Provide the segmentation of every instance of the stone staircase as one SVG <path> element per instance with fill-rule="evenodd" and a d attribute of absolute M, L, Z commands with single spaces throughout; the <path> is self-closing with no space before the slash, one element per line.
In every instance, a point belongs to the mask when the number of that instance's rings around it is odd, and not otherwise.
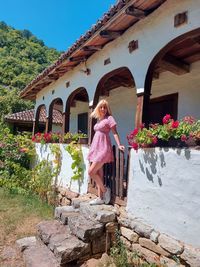
<path fill-rule="evenodd" d="M 37 226 L 38 233 L 37 237 L 29 237 L 18 240 L 17 243 L 23 254 L 24 260 L 27 267 L 54 267 L 63 266 L 61 267 L 79 266 L 88 259 L 101 257 L 102 253 L 110 246 L 108 236 L 108 229 L 116 226 L 116 214 L 113 206 L 105 205 L 90 206 L 88 202 L 78 203 L 77 200 L 71 206 L 57 207 L 55 210 L 55 219 L 53 220 L 40 222 Z"/>

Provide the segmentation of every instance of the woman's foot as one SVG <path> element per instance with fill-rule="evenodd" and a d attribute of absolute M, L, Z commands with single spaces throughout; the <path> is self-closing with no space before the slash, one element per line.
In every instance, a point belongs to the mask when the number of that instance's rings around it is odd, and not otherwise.
<path fill-rule="evenodd" d="M 111 199 L 111 191 L 109 187 L 106 187 L 107 190 L 106 191 L 103 196 L 103 199 L 105 204 L 109 204 L 109 203 Z"/>
<path fill-rule="evenodd" d="M 95 199 L 90 201 L 89 204 L 92 205 L 101 205 L 105 203 L 104 200 L 99 197 Z"/>

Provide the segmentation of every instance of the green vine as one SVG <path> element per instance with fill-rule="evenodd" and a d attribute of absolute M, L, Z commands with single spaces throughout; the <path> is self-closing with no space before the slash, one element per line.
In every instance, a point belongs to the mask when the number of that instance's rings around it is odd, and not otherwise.
<path fill-rule="evenodd" d="M 72 181 L 82 181 L 83 179 L 83 158 L 82 153 L 81 146 L 77 144 L 77 143 L 73 141 L 68 145 L 67 145 L 65 149 L 70 155 L 73 161 L 71 165 L 72 171 L 73 169 L 73 174 L 74 174 L 71 178 Z"/>

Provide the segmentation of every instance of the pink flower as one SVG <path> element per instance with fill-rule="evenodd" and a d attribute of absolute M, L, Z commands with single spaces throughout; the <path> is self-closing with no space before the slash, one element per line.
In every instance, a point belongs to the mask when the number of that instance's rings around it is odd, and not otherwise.
<path fill-rule="evenodd" d="M 178 128 L 179 124 L 179 121 L 173 121 L 172 123 L 172 127 L 173 129 Z"/>
<path fill-rule="evenodd" d="M 158 141 L 157 137 L 155 135 L 152 139 L 152 143 L 155 145 Z"/>
<path fill-rule="evenodd" d="M 143 124 L 142 122 L 139 127 L 141 129 L 143 129 L 145 126 L 144 122 Z"/>
<path fill-rule="evenodd" d="M 163 118 L 163 124 L 167 124 L 171 118 L 171 115 L 170 114 L 166 114 Z"/>
<path fill-rule="evenodd" d="M 185 116 L 183 120 L 183 121 L 189 123 L 187 124 L 191 124 L 195 123 L 196 119 L 194 117 L 190 116 Z"/>
<path fill-rule="evenodd" d="M 181 141 L 186 141 L 187 140 L 187 136 L 184 134 L 182 135 L 181 136 Z"/>

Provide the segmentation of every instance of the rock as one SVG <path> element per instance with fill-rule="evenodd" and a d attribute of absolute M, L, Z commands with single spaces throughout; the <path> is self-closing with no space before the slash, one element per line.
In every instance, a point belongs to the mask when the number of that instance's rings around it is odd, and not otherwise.
<path fill-rule="evenodd" d="M 74 236 L 72 236 L 70 237 L 65 239 L 61 241 L 54 244 L 53 252 L 57 259 L 60 264 L 63 265 L 69 262 L 80 259 L 82 257 L 89 254 L 90 252 L 90 245 L 89 243 L 85 243 Z"/>
<path fill-rule="evenodd" d="M 78 198 L 79 197 L 79 193 L 75 192 L 73 192 L 69 190 L 66 189 L 65 194 L 66 197 L 71 200 L 75 198 Z"/>
<path fill-rule="evenodd" d="M 168 251 L 173 254 L 181 254 L 183 251 L 183 244 L 179 241 L 164 234 L 161 234 L 158 238 L 159 245 L 164 249 Z"/>
<path fill-rule="evenodd" d="M 54 216 L 56 219 L 60 219 L 60 218 L 62 214 L 62 213 L 67 212 L 78 212 L 79 210 L 74 208 L 73 206 L 59 206 L 61 207 L 56 207 L 54 212 Z"/>
<path fill-rule="evenodd" d="M 183 265 L 174 261 L 174 260 L 164 257 L 166 256 L 161 256 L 160 259 L 160 263 L 164 265 L 164 266 L 171 267 L 183 267 L 186 265 Z"/>
<path fill-rule="evenodd" d="M 122 235 L 120 238 L 123 243 L 128 250 L 131 250 L 131 242 L 124 237 Z"/>
<path fill-rule="evenodd" d="M 120 228 L 122 236 L 126 237 L 128 240 L 134 243 L 136 243 L 138 241 L 139 237 L 139 235 L 133 231 L 127 228 L 123 227 Z"/>
<path fill-rule="evenodd" d="M 16 243 L 19 248 L 21 252 L 28 248 L 28 247 L 35 246 L 36 246 L 37 242 L 37 240 L 35 236 L 31 236 L 33 237 L 27 237 L 17 240 Z"/>
<path fill-rule="evenodd" d="M 103 234 L 104 227 L 103 224 L 89 220 L 82 216 L 79 216 L 75 217 L 69 217 L 68 222 L 68 224 L 72 233 L 82 240 L 86 242 L 88 242 L 95 239 Z"/>
<path fill-rule="evenodd" d="M 44 245 L 40 245 L 34 246 L 27 248 L 24 252 L 24 260 L 26 264 L 26 267 L 58 267 L 60 266 L 52 252 Z"/>
<path fill-rule="evenodd" d="M 78 212 L 62 212 L 60 219 L 61 222 L 65 225 L 69 224 L 68 223 L 69 216 L 70 217 L 74 217 L 78 215 Z"/>
<path fill-rule="evenodd" d="M 66 226 L 63 225 L 59 222 L 55 220 L 50 220 L 48 221 L 43 221 L 41 222 L 36 226 L 38 231 L 39 236 L 44 243 L 47 244 L 49 243 L 50 237 L 56 234 L 65 234 L 67 230 Z"/>
<path fill-rule="evenodd" d="M 137 233 L 141 236 L 143 236 L 147 238 L 150 238 L 150 236 L 154 229 L 150 226 L 143 222 L 142 220 L 138 219 L 133 219 L 131 223 L 131 228 Z"/>
<path fill-rule="evenodd" d="M 71 201 L 73 207 L 75 208 L 79 208 L 81 203 L 88 202 L 93 199 L 97 197 L 96 196 L 91 194 L 85 194 L 87 195 L 83 195 L 77 198 L 72 198 Z"/>
<path fill-rule="evenodd" d="M 60 205 L 63 206 L 70 206 L 71 204 L 71 200 L 67 199 L 69 198 L 63 197 L 62 198 L 60 202 Z"/>
<path fill-rule="evenodd" d="M 188 264 L 192 267 L 200 267 L 200 250 L 199 248 L 195 248 L 189 245 L 185 245 L 184 250 L 180 257 L 181 257 L 181 259 L 185 260 L 187 264 Z"/>
<path fill-rule="evenodd" d="M 150 235 L 150 240 L 156 243 L 158 243 L 158 238 L 160 234 L 160 233 L 154 230 L 153 230 Z"/>
<path fill-rule="evenodd" d="M 121 217 L 121 216 L 117 218 L 119 224 L 122 226 L 129 228 L 131 228 L 131 219 L 126 217 Z"/>
<path fill-rule="evenodd" d="M 92 254 L 96 254 L 105 252 L 106 248 L 106 236 L 104 233 L 103 235 L 96 239 L 92 241 Z"/>
<path fill-rule="evenodd" d="M 161 249 L 160 245 L 156 245 L 155 243 L 148 239 L 144 238 L 139 238 L 139 243 L 141 246 L 146 248 L 160 255 L 166 256 L 166 257 L 170 256 L 170 253 L 166 251 L 162 248 Z"/>
<path fill-rule="evenodd" d="M 159 256 L 155 253 L 147 249 L 142 247 L 138 244 L 132 244 L 132 251 L 136 251 L 141 255 L 139 256 L 143 256 L 148 263 L 155 263 L 159 264 L 160 260 L 159 261 Z"/>
<path fill-rule="evenodd" d="M 114 222 L 116 220 L 116 216 L 115 212 L 111 211 L 98 211 L 97 213 L 96 220 L 102 223 Z"/>

